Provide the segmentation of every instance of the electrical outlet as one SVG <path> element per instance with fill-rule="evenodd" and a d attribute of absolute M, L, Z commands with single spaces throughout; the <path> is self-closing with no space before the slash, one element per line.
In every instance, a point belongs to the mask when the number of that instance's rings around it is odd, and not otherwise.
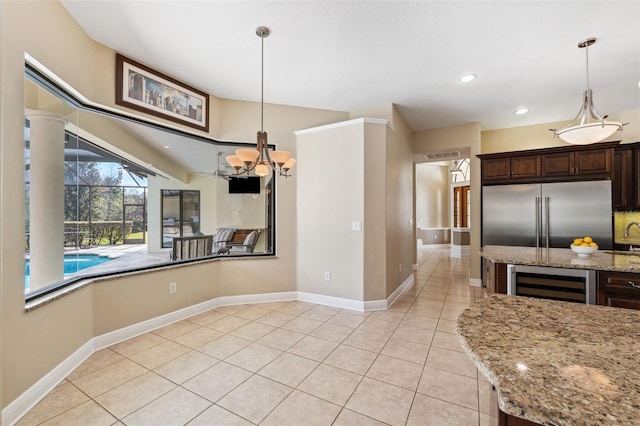
<path fill-rule="evenodd" d="M 173 282 L 171 283 L 169 283 L 169 294 L 175 294 L 177 291 L 177 283 Z"/>
<path fill-rule="evenodd" d="M 399 264 L 399 271 L 401 274 L 402 270 L 402 264 Z"/>
<path fill-rule="evenodd" d="M 324 274 L 324 279 L 328 281 L 331 280 L 331 272 L 327 271 L 325 271 Z"/>

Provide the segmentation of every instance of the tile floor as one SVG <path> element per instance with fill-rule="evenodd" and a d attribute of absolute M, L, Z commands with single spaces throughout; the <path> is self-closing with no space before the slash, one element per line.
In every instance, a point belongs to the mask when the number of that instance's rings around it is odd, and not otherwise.
<path fill-rule="evenodd" d="M 297 301 L 220 307 L 96 352 L 19 421 L 18 425 L 253 425 L 486 425 L 489 421 L 489 385 L 461 349 L 456 334 L 456 317 L 471 302 L 481 296 L 481 289 L 468 286 L 468 259 L 450 259 L 448 247 L 420 249 L 414 286 L 399 298 L 389 310 L 363 313 Z"/>

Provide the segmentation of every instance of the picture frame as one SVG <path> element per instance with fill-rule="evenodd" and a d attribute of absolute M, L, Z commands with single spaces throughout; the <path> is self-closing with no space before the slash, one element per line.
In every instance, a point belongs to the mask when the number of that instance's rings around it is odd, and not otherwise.
<path fill-rule="evenodd" d="M 116 54 L 116 104 L 159 117 L 207 132 L 209 131 L 209 95 L 162 73 L 128 58 L 120 54 Z"/>

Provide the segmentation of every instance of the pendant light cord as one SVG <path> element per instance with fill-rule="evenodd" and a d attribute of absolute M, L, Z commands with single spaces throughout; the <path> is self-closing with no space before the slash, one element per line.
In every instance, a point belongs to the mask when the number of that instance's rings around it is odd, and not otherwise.
<path fill-rule="evenodd" d="M 261 37 L 261 130 L 263 133 L 264 129 L 263 127 L 264 117 L 264 37 Z"/>
<path fill-rule="evenodd" d="M 586 69 L 587 85 L 587 89 L 590 89 L 589 67 L 588 45 L 588 43 L 585 47 L 586 55 Z"/>

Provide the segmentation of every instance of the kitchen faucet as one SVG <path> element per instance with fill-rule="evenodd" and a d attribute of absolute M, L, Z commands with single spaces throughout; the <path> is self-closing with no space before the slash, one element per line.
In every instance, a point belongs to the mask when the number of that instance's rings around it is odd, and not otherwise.
<path fill-rule="evenodd" d="M 640 229 L 640 223 L 633 221 L 625 226 L 624 237 L 627 238 L 629 237 L 629 232 L 630 228 L 634 225 L 638 226 Z M 633 244 L 630 244 L 629 251 L 633 252 L 634 251 L 638 250 L 638 249 L 633 247 Z"/>
<path fill-rule="evenodd" d="M 631 227 L 631 226 L 635 225 L 639 227 L 640 229 L 640 223 L 634 221 L 627 224 L 627 225 L 624 232 L 624 237 L 627 238 L 629 237 L 629 231 Z"/>

